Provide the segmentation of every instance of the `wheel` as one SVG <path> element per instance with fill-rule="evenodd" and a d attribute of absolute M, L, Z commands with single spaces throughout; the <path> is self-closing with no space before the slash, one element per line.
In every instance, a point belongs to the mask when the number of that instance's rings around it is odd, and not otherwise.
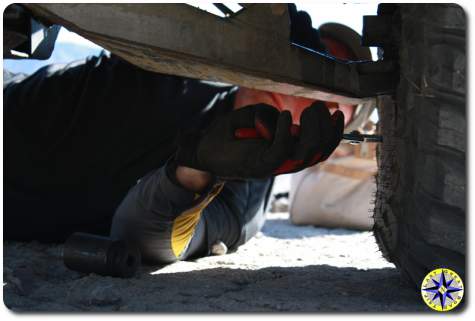
<path fill-rule="evenodd" d="M 466 171 L 466 21 L 463 9 L 459 5 L 445 4 L 409 4 L 386 7 L 379 5 L 378 14 L 392 14 L 394 53 L 383 52 L 399 62 L 399 83 L 395 96 L 378 97 L 378 108 L 380 120 L 380 131 L 384 140 L 378 149 L 378 162 L 377 189 L 374 214 L 374 233 L 383 255 L 397 266 L 404 278 L 419 288 L 425 275 L 431 270 L 441 267 L 452 269 L 464 279 L 465 275 Z"/>

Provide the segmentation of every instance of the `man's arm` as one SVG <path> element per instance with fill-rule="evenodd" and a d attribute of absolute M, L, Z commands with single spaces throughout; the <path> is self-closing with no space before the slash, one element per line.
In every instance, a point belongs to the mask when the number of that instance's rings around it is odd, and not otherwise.
<path fill-rule="evenodd" d="M 174 167 L 172 162 L 145 176 L 132 188 L 117 210 L 114 217 L 110 236 L 128 240 L 137 244 L 141 251 L 143 256 L 147 261 L 160 264 L 169 263 L 189 257 L 189 246 L 193 239 L 198 237 L 202 243 L 198 246 L 205 249 L 204 256 L 208 252 L 209 246 L 216 241 L 222 241 L 228 248 L 232 250 L 254 235 L 263 223 L 263 205 L 266 193 L 270 187 L 270 179 L 251 181 L 234 181 L 225 183 L 217 182 L 210 174 L 187 168 Z M 202 185 L 198 189 L 195 180 L 192 184 L 193 191 L 176 182 L 190 182 L 195 178 L 201 181 Z M 181 173 L 174 177 L 169 177 L 175 172 Z M 197 237 L 196 233 L 202 234 Z"/>
<path fill-rule="evenodd" d="M 256 214 L 262 210 L 262 206 L 250 206 L 249 198 L 253 197 L 256 201 L 252 204 L 262 204 L 267 190 L 263 189 L 258 193 L 253 193 L 245 184 L 252 184 L 244 179 L 261 177 L 270 178 L 272 173 L 292 153 L 295 142 L 290 133 L 291 118 L 288 112 L 280 113 L 270 106 L 258 104 L 229 112 L 214 119 L 204 130 L 180 137 L 182 141 L 174 158 L 163 168 L 142 180 L 128 195 L 116 213 L 112 229 L 112 236 L 124 238 L 133 241 L 142 249 L 144 257 L 160 263 L 169 263 L 187 257 L 186 251 L 193 237 L 204 211 L 208 210 L 211 219 L 205 221 L 208 234 L 208 243 L 214 237 L 231 248 L 257 231 L 250 229 L 250 233 L 243 232 L 247 222 L 252 222 Z M 305 117 L 302 122 L 304 134 L 298 142 L 303 143 L 317 135 L 322 137 L 318 121 L 324 122 L 326 131 L 332 134 L 338 130 L 332 126 L 330 116 L 321 112 L 322 106 L 311 106 L 306 114 L 312 116 L 319 116 L 319 110 L 323 117 L 310 124 Z M 234 189 L 232 185 L 227 193 L 219 194 L 225 186 L 217 182 L 209 172 L 221 177 L 241 178 L 241 184 Z M 327 148 L 326 144 L 319 145 L 318 140 L 310 145 L 303 144 L 300 149 L 304 158 L 310 158 L 314 152 Z M 236 134 L 237 129 L 249 130 L 255 127 L 270 133 L 261 137 L 243 138 Z M 243 195 L 242 190 L 247 190 L 247 194 Z M 234 228 L 238 232 L 230 233 Z"/>

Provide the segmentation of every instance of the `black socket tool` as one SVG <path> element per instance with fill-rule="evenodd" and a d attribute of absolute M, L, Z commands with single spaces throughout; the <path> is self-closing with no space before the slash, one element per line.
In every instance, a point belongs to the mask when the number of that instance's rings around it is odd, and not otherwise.
<path fill-rule="evenodd" d="M 65 242 L 63 250 L 63 256 L 64 264 L 70 269 L 87 273 L 94 273 L 105 276 L 128 278 L 133 276 L 140 266 L 141 256 L 137 247 L 124 241 L 96 235 L 84 233 L 73 233 Z"/>
<path fill-rule="evenodd" d="M 344 133 L 342 139 L 346 141 L 351 144 L 358 144 L 362 142 L 366 142 L 379 143 L 383 142 L 383 139 L 381 135 L 374 135 L 362 134 L 358 131 L 356 130 L 349 133 Z"/>

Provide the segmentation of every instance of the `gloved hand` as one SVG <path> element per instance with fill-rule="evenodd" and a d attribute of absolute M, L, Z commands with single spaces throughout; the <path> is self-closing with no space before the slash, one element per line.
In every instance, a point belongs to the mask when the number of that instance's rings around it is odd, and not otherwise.
<path fill-rule="evenodd" d="M 344 114 L 338 110 L 331 114 L 325 104 L 321 101 L 317 101 L 303 111 L 300 118 L 300 128 L 294 125 L 292 127 L 292 134 L 297 140 L 293 155 L 285 161 L 274 171 L 274 175 L 296 172 L 324 161 L 330 156 L 339 144 L 342 138 L 344 127 Z"/>
<path fill-rule="evenodd" d="M 178 148 L 175 158 L 176 164 L 210 172 L 220 178 L 260 178 L 269 177 L 292 154 L 294 146 L 294 139 L 291 135 L 290 129 L 291 125 L 291 112 L 280 112 L 273 107 L 265 104 L 258 104 L 241 108 L 216 117 L 208 127 L 201 131 L 194 130 L 184 134 L 179 138 Z M 257 129 L 267 137 L 249 137 L 241 135 L 249 130 L 255 133 Z"/>
<path fill-rule="evenodd" d="M 332 116 L 324 102 L 317 101 L 303 111 L 300 118 L 300 126 L 294 125 L 291 126 L 291 133 L 294 138 L 294 147 L 291 156 L 273 170 L 273 175 L 292 173 L 326 160 L 336 148 L 340 142 L 342 138 L 344 127 L 344 116 L 342 112 L 337 109 Z M 263 126 L 257 126 L 255 130 L 251 129 L 246 130 L 242 130 L 242 133 L 236 133 L 241 137 L 246 137 L 250 138 L 257 137 L 264 137 L 269 140 L 273 140 L 274 125 L 275 121 L 269 121 L 269 117 L 262 120 L 268 122 Z"/>

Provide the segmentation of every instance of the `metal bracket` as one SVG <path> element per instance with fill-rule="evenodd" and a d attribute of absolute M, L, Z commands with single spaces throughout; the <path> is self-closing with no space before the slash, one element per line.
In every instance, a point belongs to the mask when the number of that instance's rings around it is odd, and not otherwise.
<path fill-rule="evenodd" d="M 11 4 L 5 9 L 3 17 L 4 19 L 4 36 L 5 40 L 4 44 L 3 57 L 7 59 L 22 59 L 26 58 L 33 59 L 48 59 L 51 55 L 54 48 L 54 44 L 60 29 L 58 25 L 47 26 L 32 18 L 29 12 L 17 4 Z"/>

